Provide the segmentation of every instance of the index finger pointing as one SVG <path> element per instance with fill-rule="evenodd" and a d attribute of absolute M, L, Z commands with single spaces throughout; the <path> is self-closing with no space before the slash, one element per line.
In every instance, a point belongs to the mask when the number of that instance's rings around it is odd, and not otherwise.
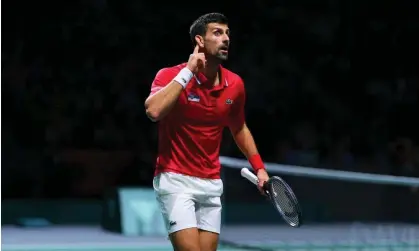
<path fill-rule="evenodd" d="M 199 52 L 199 48 L 200 48 L 198 44 L 197 44 L 194 49 L 193 53 L 198 53 Z"/>

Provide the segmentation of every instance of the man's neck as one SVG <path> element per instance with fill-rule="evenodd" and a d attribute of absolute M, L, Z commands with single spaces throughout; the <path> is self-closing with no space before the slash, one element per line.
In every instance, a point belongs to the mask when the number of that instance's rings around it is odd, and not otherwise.
<path fill-rule="evenodd" d="M 209 80 L 213 82 L 217 82 L 215 81 L 218 76 L 220 64 L 221 63 L 217 60 L 213 60 L 215 61 L 209 61 L 204 69 L 203 73 L 206 77 Z"/>

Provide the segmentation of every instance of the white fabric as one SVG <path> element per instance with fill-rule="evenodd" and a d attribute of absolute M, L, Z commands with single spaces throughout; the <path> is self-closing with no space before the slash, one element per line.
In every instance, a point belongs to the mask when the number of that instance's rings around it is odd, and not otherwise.
<path fill-rule="evenodd" d="M 154 178 L 153 185 L 167 229 L 169 234 L 184 229 L 194 227 L 211 232 L 220 233 L 221 223 L 221 212 L 222 208 L 220 195 L 221 196 L 223 192 L 223 184 L 221 179 L 205 179 L 173 173 L 162 173 Z"/>
<path fill-rule="evenodd" d="M 192 72 L 186 67 L 182 69 L 173 80 L 174 80 L 183 86 L 184 89 L 193 77 L 194 76 Z"/>

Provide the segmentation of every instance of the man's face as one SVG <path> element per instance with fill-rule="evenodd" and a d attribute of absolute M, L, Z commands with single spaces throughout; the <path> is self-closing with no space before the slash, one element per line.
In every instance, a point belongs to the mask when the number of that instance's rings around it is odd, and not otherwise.
<path fill-rule="evenodd" d="M 230 44 L 229 37 L 230 30 L 226 24 L 210 23 L 207 26 L 207 31 L 203 39 L 204 46 L 206 53 L 215 57 L 221 60 L 227 60 L 228 56 L 229 42 Z"/>

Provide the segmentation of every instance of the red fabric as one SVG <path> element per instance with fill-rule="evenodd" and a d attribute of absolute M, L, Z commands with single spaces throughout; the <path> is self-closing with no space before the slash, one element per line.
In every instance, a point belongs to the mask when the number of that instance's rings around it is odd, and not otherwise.
<path fill-rule="evenodd" d="M 205 77 L 201 74 L 193 78 L 180 96 L 178 102 L 166 117 L 159 121 L 159 126 L 158 154 L 155 175 L 164 172 L 173 172 L 201 178 L 220 178 L 220 172 L 219 153 L 223 128 L 228 127 L 232 129 L 242 127 L 245 121 L 244 114 L 245 91 L 242 78 L 221 66 L 221 80 L 219 85 L 212 87 Z M 157 74 L 152 84 L 150 96 L 155 93 L 173 80 L 186 63 L 172 67 L 161 69 Z"/>

